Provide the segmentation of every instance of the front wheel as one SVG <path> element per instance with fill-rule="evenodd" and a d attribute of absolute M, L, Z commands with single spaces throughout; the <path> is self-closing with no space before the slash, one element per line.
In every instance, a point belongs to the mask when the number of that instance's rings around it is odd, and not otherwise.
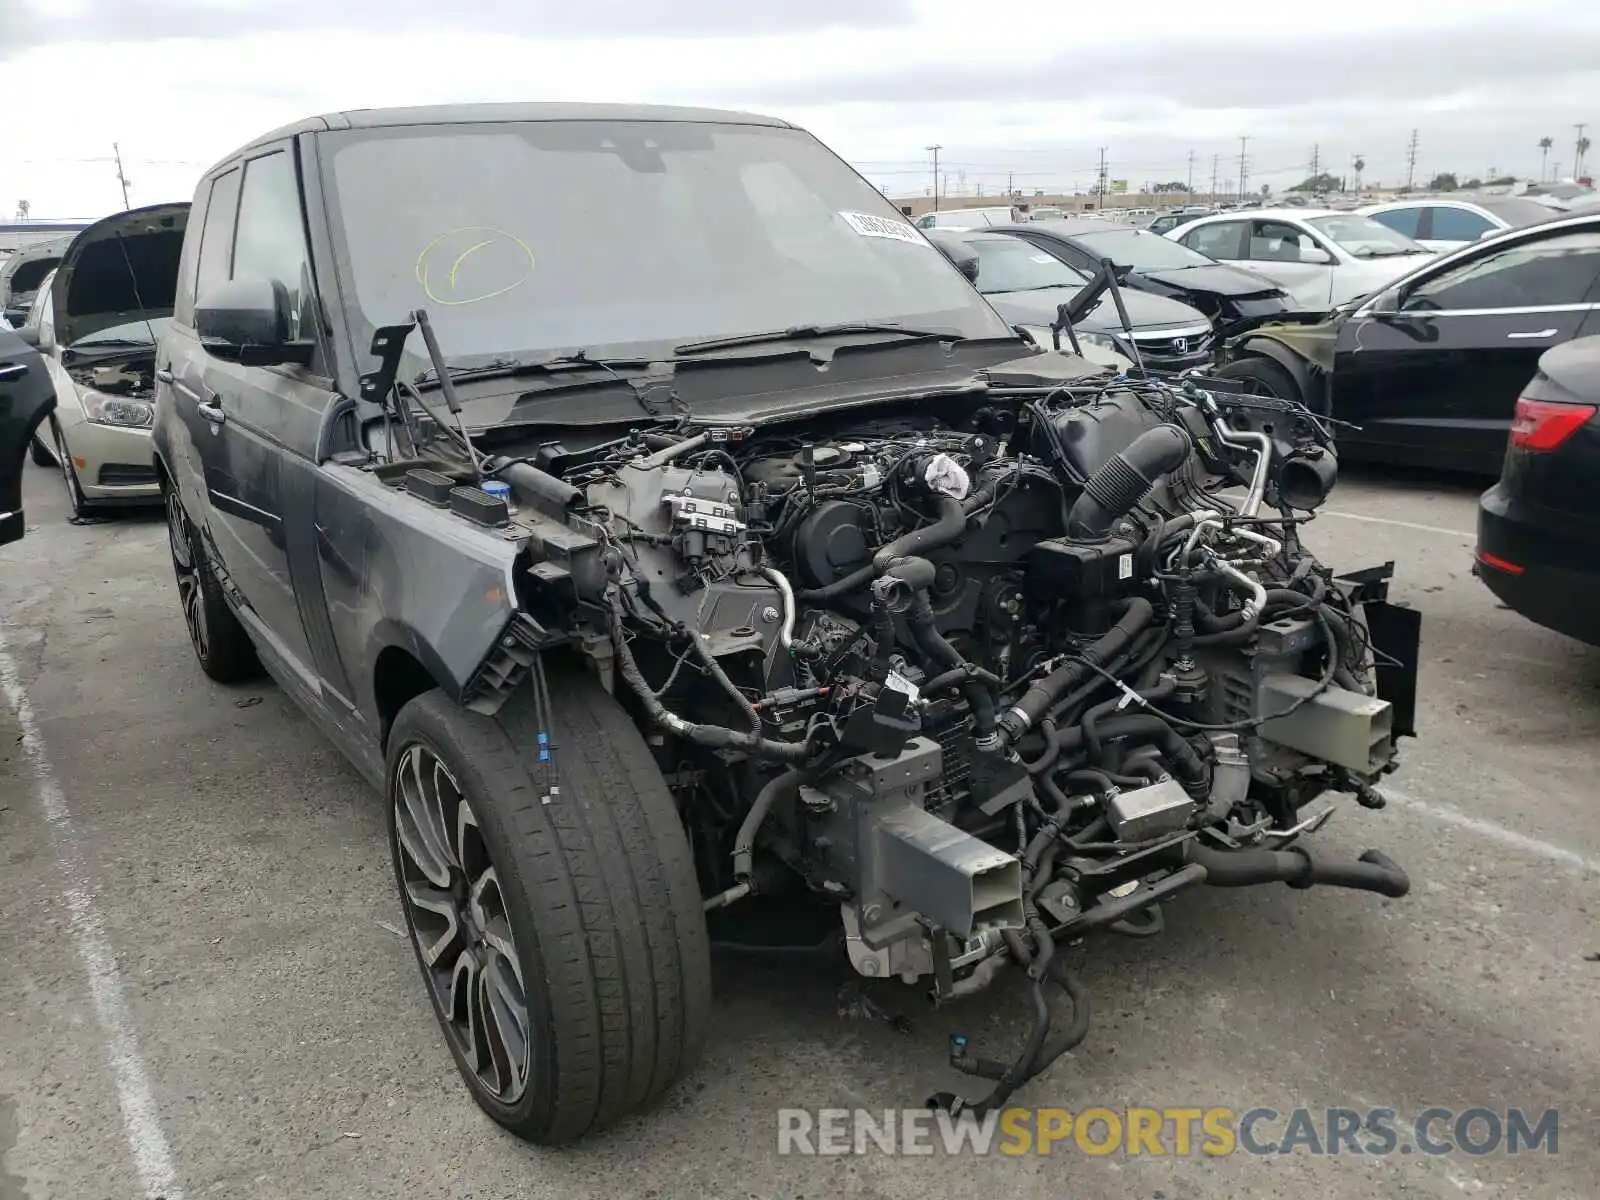
<path fill-rule="evenodd" d="M 38 431 L 30 440 L 29 450 L 31 462 L 36 466 L 47 467 L 53 467 L 56 463 L 50 451 L 40 439 Z"/>
<path fill-rule="evenodd" d="M 1252 354 L 1227 363 L 1214 372 L 1217 377 L 1239 381 L 1247 394 L 1264 396 L 1289 401 L 1305 403 L 1307 399 L 1291 373 L 1272 359 Z"/>
<path fill-rule="evenodd" d="M 479 1107 L 511 1132 L 538 1144 L 568 1144 L 649 1104 L 695 1064 L 705 1039 L 710 1009 L 709 945 L 690 850 L 670 792 L 637 728 L 619 704 L 587 674 L 572 672 L 550 682 L 560 710 L 543 717 L 529 688 L 515 694 L 494 719 L 468 712 L 433 690 L 403 707 L 390 734 L 387 768 L 391 852 L 407 924 L 429 996 L 457 1067 Z"/>

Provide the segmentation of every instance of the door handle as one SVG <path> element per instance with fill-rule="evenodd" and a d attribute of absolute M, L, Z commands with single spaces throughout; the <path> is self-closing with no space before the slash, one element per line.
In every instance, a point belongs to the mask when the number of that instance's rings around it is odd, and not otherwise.
<path fill-rule="evenodd" d="M 174 381 L 174 377 L 172 371 L 166 367 L 156 370 L 155 377 L 158 382 L 171 385 Z"/>
<path fill-rule="evenodd" d="M 1554 327 L 1536 331 L 1514 332 L 1506 334 L 1508 339 L 1540 339 L 1554 336 L 1559 331 Z"/>
<path fill-rule="evenodd" d="M 0 381 L 16 380 L 23 377 L 27 372 L 28 368 L 26 364 L 20 363 L 5 363 L 0 365 Z"/>
<path fill-rule="evenodd" d="M 211 423 L 220 425 L 226 421 L 226 414 L 221 405 L 221 396 L 215 393 L 211 393 L 206 397 L 201 399 L 197 405 L 200 416 Z"/>

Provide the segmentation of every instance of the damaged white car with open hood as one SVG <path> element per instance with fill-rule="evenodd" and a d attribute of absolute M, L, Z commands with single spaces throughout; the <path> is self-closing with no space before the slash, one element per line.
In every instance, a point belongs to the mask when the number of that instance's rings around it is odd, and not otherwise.
<path fill-rule="evenodd" d="M 52 273 L 42 282 L 18 334 L 44 357 L 57 402 L 53 412 L 35 431 L 31 445 L 32 461 L 60 469 L 74 515 L 81 518 L 101 508 L 159 504 L 162 498 L 153 462 L 151 438 L 157 347 L 173 312 L 178 262 L 189 204 L 161 204 L 118 213 L 83 230 L 69 245 Z"/>

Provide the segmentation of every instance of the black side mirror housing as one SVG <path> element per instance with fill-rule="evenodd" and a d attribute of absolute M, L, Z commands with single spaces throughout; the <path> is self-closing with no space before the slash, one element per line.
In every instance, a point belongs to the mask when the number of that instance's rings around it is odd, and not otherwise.
<path fill-rule="evenodd" d="M 233 279 L 212 286 L 198 297 L 195 308 L 195 327 L 204 350 L 216 357 L 246 365 L 310 364 L 315 351 L 314 341 L 291 339 L 291 309 L 287 287 L 281 281 L 262 279 Z"/>

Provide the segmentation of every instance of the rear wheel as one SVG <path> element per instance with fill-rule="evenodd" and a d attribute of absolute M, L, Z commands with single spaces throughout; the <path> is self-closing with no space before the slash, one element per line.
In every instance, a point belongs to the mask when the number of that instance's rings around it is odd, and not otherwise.
<path fill-rule="evenodd" d="M 226 602 L 220 585 L 205 559 L 199 535 L 187 517 L 176 487 L 165 488 L 165 505 L 170 550 L 182 610 L 192 646 L 205 675 L 221 683 L 233 683 L 258 676 L 260 665 L 248 635 Z"/>
<path fill-rule="evenodd" d="M 670 792 L 639 732 L 619 704 L 588 675 L 575 672 L 550 682 L 560 710 L 543 719 L 529 688 L 514 695 L 494 719 L 465 711 L 434 690 L 403 707 L 390 734 L 387 785 L 392 858 L 414 950 L 452 1056 L 476 1102 L 493 1119 L 522 1138 L 547 1145 L 572 1142 L 654 1101 L 697 1061 L 710 1019 L 709 947 L 690 850 Z"/>

